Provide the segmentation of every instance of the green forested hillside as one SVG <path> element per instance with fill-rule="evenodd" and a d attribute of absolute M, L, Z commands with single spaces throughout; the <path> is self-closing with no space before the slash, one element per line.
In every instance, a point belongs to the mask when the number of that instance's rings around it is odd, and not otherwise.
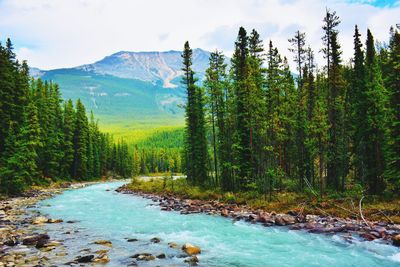
<path fill-rule="evenodd" d="M 18 195 L 30 186 L 47 184 L 59 180 L 90 180 L 97 179 L 105 175 L 109 170 L 126 177 L 130 176 L 132 172 L 132 158 L 126 143 L 120 141 L 115 143 L 111 135 L 100 132 L 97 122 L 92 113 L 89 120 L 86 109 L 78 97 L 76 104 L 71 100 L 62 101 L 58 84 L 46 81 L 31 79 L 29 75 L 29 69 L 26 62 L 19 63 L 16 58 L 11 41 L 7 39 L 5 47 L 0 44 L 0 186 L 0 193 L 8 195 Z"/>
<path fill-rule="evenodd" d="M 179 124 L 183 122 L 183 110 L 177 106 L 182 103 L 182 96 L 183 92 L 182 88 L 163 88 L 161 84 L 155 84 L 148 82 L 132 79 L 119 78 L 111 75 L 103 75 L 76 69 L 58 69 L 60 70 L 47 71 L 42 77 L 42 79 L 56 81 L 60 86 L 63 98 L 67 98 L 76 99 L 80 98 L 90 111 L 92 109 L 101 120 L 101 126 L 106 125 L 109 129 L 114 130 L 110 127 L 115 127 L 116 131 L 120 131 L 127 127 L 130 129 L 162 125 Z"/>
<path fill-rule="evenodd" d="M 372 32 L 367 28 L 363 36 L 356 24 L 354 31 L 354 53 L 350 63 L 345 63 L 342 53 L 338 27 L 341 22 L 336 12 L 327 10 L 322 22 L 322 47 L 309 47 L 305 33 L 298 31 L 289 39 L 290 49 L 299 75 L 294 79 L 287 60 L 272 42 L 265 49 L 258 33 L 254 28 L 250 33 L 240 26 L 230 68 L 225 63 L 222 53 L 218 51 L 212 53 L 203 88 L 197 83 L 192 65 L 192 51 L 186 41 L 183 54 L 184 80 L 187 91 L 185 148 L 183 164 L 189 183 L 204 187 L 220 188 L 225 191 L 244 192 L 250 191 L 256 194 L 272 194 L 276 191 L 286 190 L 307 192 L 317 197 L 329 192 L 336 194 L 376 195 L 388 197 L 398 196 L 400 187 L 400 155 L 399 144 L 400 108 L 399 60 L 400 32 L 391 27 L 388 45 L 380 45 L 375 42 Z M 313 51 L 321 51 L 326 59 L 324 67 L 316 68 Z"/>

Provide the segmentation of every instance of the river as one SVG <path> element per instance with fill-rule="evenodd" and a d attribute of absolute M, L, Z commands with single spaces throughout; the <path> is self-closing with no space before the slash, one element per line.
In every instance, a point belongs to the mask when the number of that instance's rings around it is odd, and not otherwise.
<path fill-rule="evenodd" d="M 285 227 L 265 227 L 244 222 L 235 222 L 219 216 L 211 216 L 203 214 L 182 215 L 177 212 L 163 212 L 149 200 L 137 196 L 120 194 L 113 191 L 124 182 L 112 182 L 92 185 L 84 188 L 70 190 L 38 204 L 39 211 L 52 218 L 62 218 L 65 223 L 46 225 L 45 227 L 52 239 L 62 240 L 67 249 L 68 256 L 71 260 L 80 255 L 86 255 L 100 249 L 109 249 L 110 262 L 106 266 L 128 266 L 132 261 L 131 256 L 137 253 L 147 252 L 156 255 L 162 253 L 167 255 L 166 259 L 158 259 L 146 262 L 138 262 L 140 266 L 186 266 L 180 250 L 167 247 L 167 242 L 175 242 L 181 244 L 188 242 L 201 247 L 202 252 L 199 256 L 201 266 L 370 266 L 400 266 L 400 249 L 395 247 L 374 242 L 360 241 L 348 242 L 338 235 L 328 236 L 289 230 Z M 112 248 L 92 244 L 99 239 L 111 240 Z M 154 236 L 161 239 L 160 243 L 149 242 Z M 127 238 L 137 238 L 138 242 L 127 242 Z M 67 223 L 68 220 L 75 220 L 75 223 Z M 66 263 L 62 261 L 54 264 Z"/>

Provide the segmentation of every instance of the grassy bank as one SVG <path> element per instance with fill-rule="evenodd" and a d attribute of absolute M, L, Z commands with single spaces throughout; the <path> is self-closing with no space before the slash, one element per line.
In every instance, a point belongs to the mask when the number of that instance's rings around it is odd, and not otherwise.
<path fill-rule="evenodd" d="M 150 179 L 146 181 L 140 179 L 134 178 L 129 186 L 131 190 L 148 193 L 161 194 L 172 194 L 178 197 L 184 198 L 206 200 L 217 200 L 224 203 L 246 205 L 253 209 L 262 209 L 269 212 L 274 211 L 280 213 L 285 213 L 289 211 L 303 212 L 307 214 L 313 214 L 346 218 L 361 219 L 360 214 L 359 203 L 361 196 L 326 195 L 321 198 L 309 194 L 293 192 L 274 192 L 271 196 L 267 196 L 254 192 L 223 192 L 219 189 L 204 189 L 189 185 L 185 179 L 180 179 L 174 180 L 167 178 Z M 371 197 L 365 197 L 362 202 L 362 211 L 365 218 L 371 221 L 385 221 L 393 223 L 400 223 L 400 199 L 386 201 L 382 199 Z"/>

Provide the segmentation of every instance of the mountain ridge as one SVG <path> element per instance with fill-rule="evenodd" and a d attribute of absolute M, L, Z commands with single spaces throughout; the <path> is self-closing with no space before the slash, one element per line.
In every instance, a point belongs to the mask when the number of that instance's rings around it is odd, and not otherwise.
<path fill-rule="evenodd" d="M 31 75 L 37 78 L 58 83 L 63 98 L 75 100 L 81 99 L 88 109 L 93 111 L 100 120 L 100 125 L 109 128 L 111 133 L 117 131 L 121 132 L 130 131 L 138 128 L 158 126 L 184 125 L 184 110 L 181 106 L 185 103 L 186 92 L 180 81 L 182 64 L 181 51 L 170 50 L 168 51 L 119 51 L 92 63 L 70 68 L 61 68 L 50 70 L 43 70 L 36 68 L 31 68 Z M 200 83 L 205 75 L 205 71 L 208 66 L 210 52 L 200 49 L 193 49 L 193 68 Z"/>
<path fill-rule="evenodd" d="M 33 77 L 41 77 L 47 72 L 62 70 L 71 70 L 76 69 L 88 72 L 93 72 L 97 74 L 105 74 L 121 78 L 135 79 L 150 82 L 155 84 L 161 80 L 163 88 L 175 88 L 180 86 L 174 80 L 182 75 L 181 66 L 181 51 L 176 50 L 160 51 L 130 51 L 123 50 L 114 53 L 92 63 L 85 64 L 70 68 L 62 68 L 47 70 L 43 70 L 36 68 L 32 68 Z M 200 80 L 204 77 L 207 66 L 210 52 L 199 48 L 193 49 L 193 68 Z"/>

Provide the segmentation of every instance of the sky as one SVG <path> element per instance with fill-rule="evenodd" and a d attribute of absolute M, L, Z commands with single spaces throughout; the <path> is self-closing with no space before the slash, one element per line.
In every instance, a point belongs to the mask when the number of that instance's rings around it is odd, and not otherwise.
<path fill-rule="evenodd" d="M 28 61 L 28 65 L 46 70 L 57 68 L 72 67 L 95 62 L 118 51 L 156 51 L 181 50 L 185 41 L 189 41 L 192 48 L 200 48 L 211 51 L 217 49 L 223 51 L 227 56 L 231 56 L 239 27 L 243 26 L 250 32 L 254 27 L 260 34 L 266 47 L 271 39 L 282 54 L 291 58 L 288 40 L 298 30 L 306 33 L 307 42 L 317 53 L 317 60 L 321 65 L 323 58 L 319 51 L 322 46 L 321 37 L 323 33 L 321 27 L 326 8 L 336 11 L 341 19 L 339 38 L 342 46 L 344 61 L 348 60 L 352 54 L 354 25 L 358 24 L 364 39 L 368 27 L 378 41 L 387 41 L 390 27 L 400 23 L 400 0 L 333 0 L 329 1 L 317 0 L 111 0 L 0 0 L 0 41 L 4 44 L 7 37 L 11 38 L 19 59 Z"/>

